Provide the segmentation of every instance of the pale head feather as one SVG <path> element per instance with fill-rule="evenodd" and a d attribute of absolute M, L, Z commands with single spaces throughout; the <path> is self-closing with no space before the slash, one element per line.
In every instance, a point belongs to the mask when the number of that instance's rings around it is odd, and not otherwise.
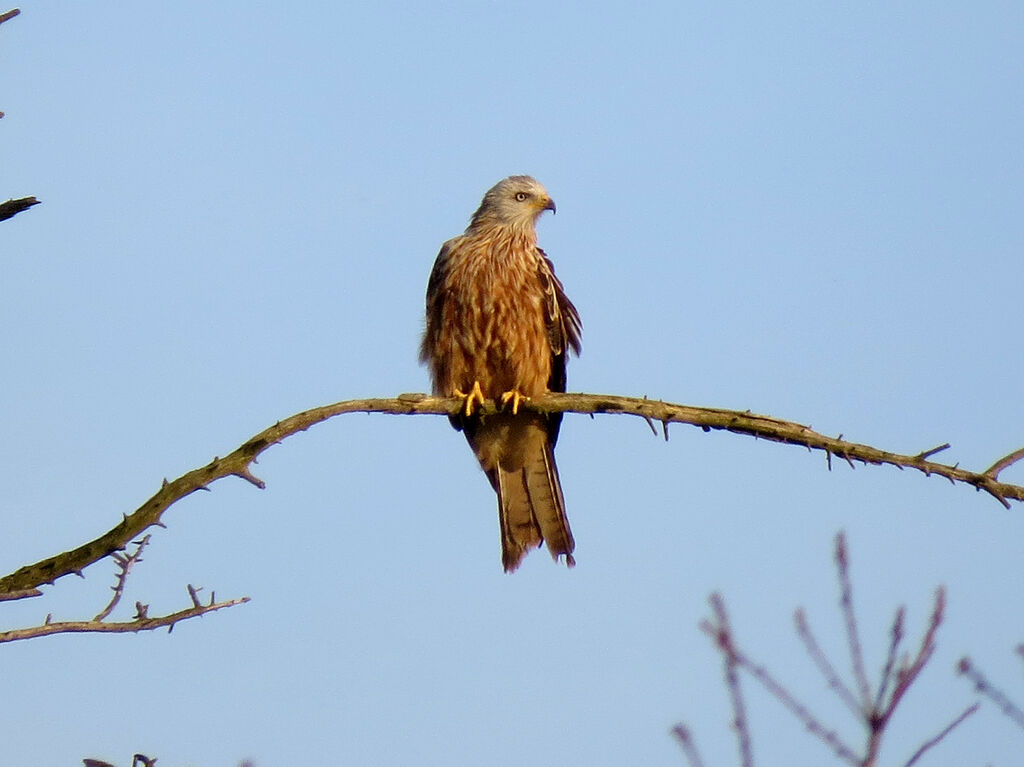
<path fill-rule="evenodd" d="M 538 217 L 546 210 L 555 211 L 555 204 L 544 187 L 532 177 L 524 175 L 515 175 L 504 179 L 491 188 L 484 196 L 480 206 L 473 216 L 468 230 L 489 226 L 510 226 L 516 228 L 533 228 Z"/>

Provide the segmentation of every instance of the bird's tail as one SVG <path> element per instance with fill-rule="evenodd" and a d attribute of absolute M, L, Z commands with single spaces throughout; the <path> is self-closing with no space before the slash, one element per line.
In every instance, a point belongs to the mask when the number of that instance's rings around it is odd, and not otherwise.
<path fill-rule="evenodd" d="M 568 566 L 572 567 L 576 563 L 573 557 L 574 543 L 567 516 L 557 468 L 551 445 L 545 441 L 528 449 L 521 466 L 510 470 L 498 465 L 491 480 L 496 484 L 502 540 L 503 565 L 506 572 L 514 571 L 528 551 L 546 541 L 548 549 L 554 559 L 564 555 Z"/>

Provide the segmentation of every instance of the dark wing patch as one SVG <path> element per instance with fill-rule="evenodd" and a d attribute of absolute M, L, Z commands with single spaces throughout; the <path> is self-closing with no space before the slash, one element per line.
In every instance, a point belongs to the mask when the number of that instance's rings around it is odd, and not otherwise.
<path fill-rule="evenodd" d="M 436 336 L 440 329 L 444 299 L 441 287 L 445 279 L 448 268 L 450 248 L 449 241 L 443 244 L 435 261 L 428 282 L 426 297 L 426 328 L 420 350 L 419 358 L 421 362 L 429 362 Z"/>
<path fill-rule="evenodd" d="M 565 392 L 567 380 L 566 373 L 566 361 L 569 348 L 578 356 L 581 352 L 581 339 L 582 325 L 578 312 L 566 295 L 562 284 L 555 274 L 552 263 L 541 248 L 537 248 L 540 258 L 538 269 L 538 275 L 545 294 L 545 317 L 548 338 L 552 353 L 551 372 L 547 388 L 554 392 Z M 547 429 L 551 446 L 555 446 L 563 414 L 558 413 L 547 416 Z"/>

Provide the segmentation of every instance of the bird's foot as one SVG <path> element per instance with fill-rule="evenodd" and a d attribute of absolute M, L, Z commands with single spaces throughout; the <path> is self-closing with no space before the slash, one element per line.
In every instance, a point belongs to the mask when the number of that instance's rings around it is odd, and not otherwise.
<path fill-rule="evenodd" d="M 529 401 L 530 397 L 524 395 L 516 389 L 515 389 L 502 393 L 501 398 L 502 405 L 507 405 L 511 400 L 512 404 L 512 415 L 518 415 L 518 408 L 521 401 Z"/>
<path fill-rule="evenodd" d="M 473 387 L 469 393 L 465 393 L 458 389 L 454 389 L 454 396 L 458 397 L 464 400 L 462 409 L 466 417 L 472 416 L 474 402 L 478 402 L 482 406 L 485 402 L 485 398 L 480 386 L 479 381 L 474 381 Z"/>

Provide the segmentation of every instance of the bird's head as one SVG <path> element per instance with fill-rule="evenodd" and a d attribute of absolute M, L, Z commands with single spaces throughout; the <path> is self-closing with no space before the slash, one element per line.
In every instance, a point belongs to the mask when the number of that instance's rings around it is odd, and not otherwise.
<path fill-rule="evenodd" d="M 532 177 L 523 175 L 509 177 L 499 182 L 486 193 L 479 208 L 474 215 L 470 227 L 481 225 L 501 225 L 532 228 L 539 216 L 546 210 L 555 212 L 556 206 L 544 187 Z"/>

